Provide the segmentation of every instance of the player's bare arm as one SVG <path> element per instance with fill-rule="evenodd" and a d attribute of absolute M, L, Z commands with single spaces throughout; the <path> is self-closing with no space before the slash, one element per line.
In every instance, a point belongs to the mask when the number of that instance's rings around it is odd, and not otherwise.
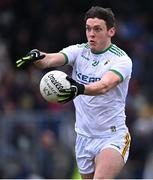
<path fill-rule="evenodd" d="M 33 63 L 38 67 L 42 69 L 47 68 L 61 66 L 65 64 L 66 63 L 66 59 L 64 55 L 65 54 L 59 53 L 46 53 L 42 52 L 37 49 L 34 49 L 29 52 L 23 57 L 17 60 L 16 63 L 17 68 L 19 68 L 26 64 L 27 63 Z"/>
<path fill-rule="evenodd" d="M 61 53 L 44 53 L 45 57 L 42 59 L 34 62 L 35 65 L 39 68 L 43 69 L 53 67 L 61 66 L 65 64 L 65 58 L 63 54 Z"/>
<path fill-rule="evenodd" d="M 121 78 L 116 74 L 112 71 L 108 71 L 103 77 L 101 80 L 87 85 L 85 85 L 85 89 L 84 94 L 87 95 L 97 95 L 104 94 L 111 89 L 116 86 L 121 82 Z"/>

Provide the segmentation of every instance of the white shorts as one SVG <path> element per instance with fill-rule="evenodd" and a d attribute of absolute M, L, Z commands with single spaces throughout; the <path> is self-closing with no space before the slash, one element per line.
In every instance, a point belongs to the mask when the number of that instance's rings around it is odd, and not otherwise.
<path fill-rule="evenodd" d="M 129 132 L 125 131 L 121 131 L 123 132 L 117 132 L 113 134 L 109 137 L 101 138 L 93 138 L 87 137 L 77 134 L 75 149 L 76 153 L 76 159 L 78 167 L 80 173 L 84 174 L 93 173 L 95 170 L 95 159 L 96 155 L 104 149 L 109 147 L 115 149 L 120 153 L 123 158 L 125 163 L 126 163 L 127 160 L 129 155 L 129 151 L 131 139 Z"/>

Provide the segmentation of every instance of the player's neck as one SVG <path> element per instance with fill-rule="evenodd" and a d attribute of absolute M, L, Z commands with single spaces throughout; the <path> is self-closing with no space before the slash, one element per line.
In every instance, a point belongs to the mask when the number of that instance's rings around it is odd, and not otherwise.
<path fill-rule="evenodd" d="M 109 49 L 112 44 L 110 40 L 108 43 L 107 43 L 102 46 L 100 47 L 102 48 L 98 48 L 100 49 L 96 51 L 92 51 L 92 53 L 96 54 L 100 54 L 106 51 L 108 50 L 106 49 Z"/>
<path fill-rule="evenodd" d="M 103 51 L 104 51 L 109 48 L 111 44 L 112 44 L 110 40 L 108 41 L 103 45 L 102 50 Z"/>

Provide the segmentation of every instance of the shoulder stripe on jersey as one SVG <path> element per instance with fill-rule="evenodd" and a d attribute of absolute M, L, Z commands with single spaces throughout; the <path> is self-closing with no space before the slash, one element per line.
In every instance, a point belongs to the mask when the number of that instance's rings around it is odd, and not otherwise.
<path fill-rule="evenodd" d="M 125 53 L 125 52 L 116 46 L 112 46 L 111 48 L 116 51 L 122 54 L 123 56 Z"/>
<path fill-rule="evenodd" d="M 124 80 L 123 75 L 119 72 L 113 69 L 108 70 L 111 71 L 118 75 L 120 78 L 122 82 Z"/>
<path fill-rule="evenodd" d="M 112 48 L 108 49 L 113 53 L 120 57 L 121 56 L 126 55 L 126 53 L 122 50 L 116 46 L 114 45 L 110 47 Z"/>
<path fill-rule="evenodd" d="M 114 44 L 113 45 L 112 47 L 123 53 L 125 53 L 123 50 Z"/>
<path fill-rule="evenodd" d="M 61 52 L 60 53 L 64 55 L 64 64 L 63 65 L 69 64 L 68 63 L 68 57 L 65 53 Z"/>
<path fill-rule="evenodd" d="M 111 49 L 109 49 L 109 51 L 120 57 L 122 55 L 117 52 Z"/>
<path fill-rule="evenodd" d="M 115 54 L 119 56 L 123 56 L 124 54 L 120 51 L 117 49 L 112 47 L 110 50 L 110 51 L 115 53 Z"/>
<path fill-rule="evenodd" d="M 123 50 L 114 44 L 113 45 L 112 47 L 115 49 L 116 49 L 124 54 L 126 54 Z"/>

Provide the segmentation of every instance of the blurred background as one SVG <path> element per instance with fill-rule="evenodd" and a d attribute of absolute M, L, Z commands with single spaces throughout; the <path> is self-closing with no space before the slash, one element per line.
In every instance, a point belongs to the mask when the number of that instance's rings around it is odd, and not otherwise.
<path fill-rule="evenodd" d="M 76 178 L 76 167 L 74 149 L 75 136 L 74 127 L 75 120 L 74 113 L 74 108 L 71 102 L 64 105 L 57 105 L 45 102 L 42 98 L 39 91 L 39 82 L 44 73 L 52 69 L 43 70 L 38 69 L 31 64 L 19 70 L 15 66 L 15 61 L 23 56 L 29 51 L 34 48 L 47 52 L 56 52 L 67 46 L 72 44 L 86 42 L 84 18 L 84 14 L 91 6 L 96 5 L 112 8 L 116 16 L 118 30 L 113 42 L 127 52 L 132 59 L 133 63 L 133 71 L 128 94 L 126 110 L 127 118 L 127 124 L 130 130 L 132 136 L 132 140 L 129 160 L 119 177 L 124 179 L 134 179 L 153 178 L 153 80 L 153 25 L 152 21 L 153 13 L 153 0 L 128 0 L 124 1 L 120 0 L 79 0 L 75 1 L 69 0 L 0 0 L 0 179 L 24 179 L 28 178 L 59 179 L 67 179 Z M 68 67 L 60 67 L 59 69 L 64 71 L 69 74 L 72 70 Z"/>

